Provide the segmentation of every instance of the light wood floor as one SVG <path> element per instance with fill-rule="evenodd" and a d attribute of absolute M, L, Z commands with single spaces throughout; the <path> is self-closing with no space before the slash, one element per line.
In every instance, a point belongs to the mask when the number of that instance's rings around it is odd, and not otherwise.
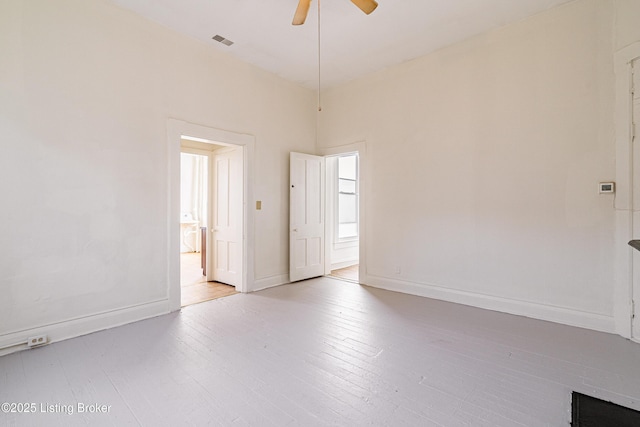
<path fill-rule="evenodd" d="M 202 275 L 201 260 L 201 253 L 181 253 L 181 306 L 186 306 L 227 296 L 232 295 L 237 293 L 235 287 L 217 282 L 207 282 L 206 277 Z"/>
<path fill-rule="evenodd" d="M 640 410 L 640 346 L 616 336 L 361 286 L 329 278 L 320 278 L 249 294 L 242 294 L 189 306 L 176 313 L 5 356 L 0 358 L 0 402 L 27 402 L 74 405 L 78 402 L 111 405 L 109 414 L 73 413 L 0 414 L 0 425 L 33 426 L 180 426 L 184 425 L 295 426 L 335 425 L 340 426 L 569 426 L 572 389 Z"/>
<path fill-rule="evenodd" d="M 332 270 L 330 276 L 336 277 L 342 279 L 357 283 L 359 278 L 359 265 L 355 265 L 336 270 Z"/>

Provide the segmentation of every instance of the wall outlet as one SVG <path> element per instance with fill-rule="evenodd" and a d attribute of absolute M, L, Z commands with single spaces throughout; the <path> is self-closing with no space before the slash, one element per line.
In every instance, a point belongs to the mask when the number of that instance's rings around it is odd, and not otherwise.
<path fill-rule="evenodd" d="M 38 336 L 33 336 L 28 338 L 27 346 L 30 347 L 34 347 L 42 345 L 47 344 L 48 340 L 48 339 L 47 335 L 36 335 Z"/>

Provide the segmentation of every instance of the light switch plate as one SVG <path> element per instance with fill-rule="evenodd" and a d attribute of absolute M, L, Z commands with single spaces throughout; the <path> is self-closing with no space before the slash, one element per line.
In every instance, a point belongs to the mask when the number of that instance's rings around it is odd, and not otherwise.
<path fill-rule="evenodd" d="M 613 182 L 602 182 L 600 183 L 599 184 L 599 193 L 602 194 L 615 193 L 615 183 Z"/>

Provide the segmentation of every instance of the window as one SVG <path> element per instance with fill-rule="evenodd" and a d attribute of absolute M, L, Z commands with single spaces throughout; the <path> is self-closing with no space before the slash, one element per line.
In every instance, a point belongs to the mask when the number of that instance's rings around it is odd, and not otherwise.
<path fill-rule="evenodd" d="M 352 239 L 358 237 L 358 158 L 357 154 L 338 157 L 338 239 Z"/>

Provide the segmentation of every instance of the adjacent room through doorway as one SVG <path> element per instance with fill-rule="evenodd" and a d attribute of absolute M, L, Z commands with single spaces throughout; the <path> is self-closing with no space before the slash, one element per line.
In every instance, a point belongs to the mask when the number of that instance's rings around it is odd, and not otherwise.
<path fill-rule="evenodd" d="M 215 153 L 229 147 L 203 142 L 186 139 L 181 140 L 180 167 L 180 269 L 181 307 L 238 293 L 233 284 L 216 281 L 212 271 L 206 271 L 215 268 L 216 263 L 210 261 L 210 257 L 219 255 L 209 242 L 217 229 L 211 226 L 218 219 L 215 213 L 218 204 L 224 205 L 224 203 L 216 203 L 222 195 L 218 194 L 219 186 L 216 180 L 216 174 L 221 175 L 220 166 L 215 163 L 217 159 Z M 224 183 L 225 188 L 232 183 Z"/>
<path fill-rule="evenodd" d="M 328 246 L 327 255 L 331 276 L 358 283 L 359 279 L 359 163 L 358 153 L 348 153 L 326 157 L 326 194 L 327 198 L 326 213 L 328 230 L 326 242 Z"/>
<path fill-rule="evenodd" d="M 365 228 L 364 199 L 360 192 L 366 175 L 362 173 L 366 151 L 366 142 L 362 141 L 346 145 L 328 148 L 321 151 L 321 155 L 290 152 L 290 246 L 290 267 L 289 276 L 291 283 L 323 275 L 357 283 L 366 278 L 364 240 L 362 232 Z"/>

